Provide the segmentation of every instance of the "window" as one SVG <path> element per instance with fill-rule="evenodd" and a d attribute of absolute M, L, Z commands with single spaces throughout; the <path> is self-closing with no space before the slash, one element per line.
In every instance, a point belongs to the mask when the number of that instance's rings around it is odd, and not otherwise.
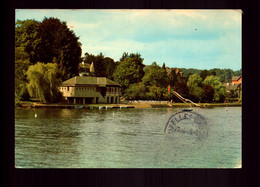
<path fill-rule="evenodd" d="M 67 86 L 67 91 L 69 91 L 69 86 Z"/>

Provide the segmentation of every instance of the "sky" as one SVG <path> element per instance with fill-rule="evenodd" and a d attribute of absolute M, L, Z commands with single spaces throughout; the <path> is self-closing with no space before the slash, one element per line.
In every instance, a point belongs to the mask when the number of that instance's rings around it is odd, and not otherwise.
<path fill-rule="evenodd" d="M 122 10 L 94 9 L 17 9 L 15 19 L 20 20 L 33 19 L 41 22 L 45 18 L 54 17 L 66 22 L 69 28 L 75 33 L 82 45 L 82 57 L 86 52 L 97 56 L 101 51 L 104 56 L 113 58 L 115 61 L 119 60 L 124 52 L 133 53 L 140 53 L 145 65 L 149 65 L 155 62 L 160 65 L 165 63 L 167 67 L 206 69 L 218 68 L 227 69 L 240 70 L 242 65 L 242 12 L 239 10 L 177 10 L 171 9 L 157 10 L 135 10 L 124 9 Z"/>

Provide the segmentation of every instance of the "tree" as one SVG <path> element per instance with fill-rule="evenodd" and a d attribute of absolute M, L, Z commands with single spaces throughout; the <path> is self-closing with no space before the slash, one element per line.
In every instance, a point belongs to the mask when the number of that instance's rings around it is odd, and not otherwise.
<path fill-rule="evenodd" d="M 153 64 L 146 69 L 144 77 L 142 78 L 142 82 L 147 86 L 154 86 L 166 88 L 168 86 L 169 82 L 169 80 L 165 69 L 161 68 L 155 61 Z"/>
<path fill-rule="evenodd" d="M 202 72 L 201 70 L 200 76 L 202 79 L 203 80 L 208 76 L 211 74 L 208 70 L 203 70 Z"/>
<path fill-rule="evenodd" d="M 53 102 L 57 101 L 61 98 L 62 94 L 61 93 L 58 89 L 59 83 L 60 85 L 61 80 L 57 78 L 58 65 L 57 64 L 49 63 L 46 64 L 38 62 L 37 64 L 30 66 L 26 73 L 29 83 L 27 86 L 30 96 L 38 99 L 42 102 L 44 103 L 49 102 Z"/>
<path fill-rule="evenodd" d="M 129 54 L 126 52 L 125 51 L 122 55 L 122 56 L 119 61 L 122 62 L 127 58 L 129 58 Z"/>
<path fill-rule="evenodd" d="M 134 83 L 139 83 L 143 77 L 144 76 L 144 72 L 143 68 L 144 68 L 143 60 L 140 56 L 139 54 L 131 54 L 130 57 L 125 58 L 123 62 L 120 62 L 120 63 L 117 67 L 113 75 L 115 82 L 119 83 L 122 86 L 123 90 L 124 90 Z"/>
<path fill-rule="evenodd" d="M 212 70 L 211 75 L 216 76 L 216 74 L 217 76 L 216 71 L 213 71 Z"/>
<path fill-rule="evenodd" d="M 210 85 L 205 84 L 204 86 L 203 84 L 203 89 L 204 93 L 203 100 L 205 102 L 212 102 L 214 97 L 215 92 L 213 87 Z"/>
<path fill-rule="evenodd" d="M 231 70 L 229 68 L 226 73 L 225 79 L 227 82 L 231 82 L 232 78 Z"/>
<path fill-rule="evenodd" d="M 105 57 L 104 60 L 106 77 L 112 80 L 113 80 L 113 74 L 117 66 L 116 61 L 115 63 L 113 59 L 109 57 Z"/>
<path fill-rule="evenodd" d="M 177 82 L 174 86 L 174 90 L 182 96 L 184 97 L 188 97 L 189 95 L 189 89 L 186 83 L 181 82 Z"/>
<path fill-rule="evenodd" d="M 54 57 L 57 59 L 58 67 L 59 71 L 61 72 L 61 76 L 62 80 L 70 78 L 78 74 L 78 66 L 81 61 L 81 44 L 78 40 L 79 38 L 75 36 L 75 34 L 67 27 L 66 22 L 62 22 L 56 18 L 45 18 L 39 26 L 39 33 L 41 40 L 39 49 L 37 52 L 40 56 L 40 58 L 36 60 L 38 61 L 46 63 L 53 61 Z"/>
<path fill-rule="evenodd" d="M 147 89 L 144 84 L 143 85 L 140 81 L 139 83 L 135 83 L 130 85 L 125 91 L 124 97 L 127 99 L 132 100 L 137 100 L 146 99 L 146 95 Z"/>
<path fill-rule="evenodd" d="M 199 86 L 201 87 L 202 85 L 202 78 L 199 76 L 201 75 L 195 74 L 191 75 L 190 75 L 188 80 L 187 83 L 188 86 L 191 90 L 191 92 L 193 88 Z"/>
<path fill-rule="evenodd" d="M 163 69 L 166 71 L 166 68 L 165 63 L 163 63 L 162 68 Z"/>
<path fill-rule="evenodd" d="M 29 55 L 29 58 L 30 62 L 34 63 L 39 57 L 36 51 L 38 51 L 39 44 L 41 41 L 39 33 L 39 28 L 40 22 L 33 20 L 24 20 L 26 21 L 17 20 L 16 24 L 15 25 L 15 47 L 23 47 L 25 52 Z"/>
<path fill-rule="evenodd" d="M 209 85 L 213 87 L 215 92 L 214 96 L 214 100 L 218 102 L 223 102 L 225 99 L 226 94 L 226 90 L 225 85 L 224 87 L 220 81 L 220 78 L 212 75 L 211 76 L 207 76 L 205 80 L 204 79 L 203 84 L 205 84 Z"/>
<path fill-rule="evenodd" d="M 148 98 L 151 99 L 161 100 L 163 98 L 163 94 L 166 93 L 166 88 L 161 87 L 154 85 L 152 86 L 147 87 L 149 88 L 149 92 L 147 94 Z"/>
<path fill-rule="evenodd" d="M 94 61 L 93 64 L 94 62 L 95 75 L 98 77 L 106 77 L 106 71 L 104 55 L 101 52 L 100 54 L 96 56 Z"/>
<path fill-rule="evenodd" d="M 26 84 L 28 83 L 26 78 L 26 74 L 25 74 L 29 66 L 31 65 L 29 59 L 29 53 L 28 55 L 25 51 L 25 47 L 15 47 L 15 100 L 17 105 L 20 102 L 18 101 L 28 100 L 29 98 L 28 90 L 27 89 Z"/>
<path fill-rule="evenodd" d="M 64 80 L 69 78 L 78 74 L 78 65 L 81 61 L 81 45 L 74 33 L 67 27 L 66 22 L 62 22 L 56 18 L 44 18 L 43 22 L 37 22 L 33 20 L 17 21 L 15 31 L 15 43 L 16 47 L 25 47 L 25 52 L 29 54 L 31 64 L 34 64 L 38 62 L 48 63 L 50 62 L 57 63 L 61 78 Z"/>
<path fill-rule="evenodd" d="M 187 80 L 187 85 L 189 88 L 190 94 L 195 96 L 200 100 L 202 100 L 203 95 L 202 82 L 202 78 L 197 74 L 192 74 L 194 75 L 190 75 L 188 81 Z"/>
<path fill-rule="evenodd" d="M 84 55 L 86 56 L 83 57 L 83 61 L 85 64 L 89 64 L 89 65 L 96 60 L 96 59 L 95 55 L 91 54 L 90 54 L 86 52 Z"/>
<path fill-rule="evenodd" d="M 106 77 L 112 80 L 113 80 L 113 74 L 118 64 L 111 58 L 109 57 L 104 57 L 104 56 L 101 52 L 100 54 L 96 56 L 92 54 L 86 53 L 83 59 L 83 62 L 86 64 L 91 64 L 93 61 L 95 72 L 95 76 L 100 77 Z"/>
<path fill-rule="evenodd" d="M 177 76 L 175 72 L 175 69 L 171 69 L 170 71 L 169 78 L 169 83 L 172 88 L 175 84 L 176 82 L 177 84 L 178 80 Z"/>

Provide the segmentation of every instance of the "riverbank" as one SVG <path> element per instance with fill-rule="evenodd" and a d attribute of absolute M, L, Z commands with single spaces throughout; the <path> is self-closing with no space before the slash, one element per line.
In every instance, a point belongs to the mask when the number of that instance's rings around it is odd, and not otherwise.
<path fill-rule="evenodd" d="M 169 103 L 164 101 L 152 102 L 142 102 L 136 101 L 138 102 L 126 102 L 119 104 L 84 104 L 86 105 L 80 104 L 61 104 L 59 103 L 45 104 L 34 102 L 23 102 L 17 107 L 24 108 L 60 108 L 75 109 L 73 108 L 80 109 L 102 109 L 123 108 L 162 108 L 169 107 L 180 108 L 191 107 L 190 105 L 183 103 Z M 234 107 L 236 106 L 241 107 L 243 103 L 199 103 L 199 106 L 202 108 L 224 107 Z"/>

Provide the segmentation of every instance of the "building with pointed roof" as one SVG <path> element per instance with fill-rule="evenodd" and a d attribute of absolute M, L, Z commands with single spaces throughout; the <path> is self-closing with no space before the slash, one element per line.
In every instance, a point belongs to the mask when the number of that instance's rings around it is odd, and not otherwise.
<path fill-rule="evenodd" d="M 89 104 L 108 103 L 106 104 L 115 103 L 120 103 L 121 90 L 121 86 L 117 83 L 105 77 L 86 77 L 76 76 L 63 82 L 60 86 L 60 90 L 65 98 L 67 100 L 71 103 L 85 104 Z"/>

